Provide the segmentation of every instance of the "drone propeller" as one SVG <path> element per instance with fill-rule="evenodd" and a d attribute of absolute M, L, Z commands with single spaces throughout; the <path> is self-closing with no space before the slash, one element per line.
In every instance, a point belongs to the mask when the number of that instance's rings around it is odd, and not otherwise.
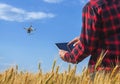
<path fill-rule="evenodd" d="M 27 28 L 23 28 L 26 30 L 27 30 Z"/>

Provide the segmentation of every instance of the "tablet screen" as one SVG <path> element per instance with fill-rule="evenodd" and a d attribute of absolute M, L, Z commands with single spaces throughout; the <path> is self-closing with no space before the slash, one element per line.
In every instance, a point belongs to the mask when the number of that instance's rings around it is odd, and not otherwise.
<path fill-rule="evenodd" d="M 74 47 L 73 44 L 68 45 L 68 42 L 64 42 L 66 43 L 55 43 L 58 48 L 63 50 L 67 50 L 65 51 L 71 52 Z"/>

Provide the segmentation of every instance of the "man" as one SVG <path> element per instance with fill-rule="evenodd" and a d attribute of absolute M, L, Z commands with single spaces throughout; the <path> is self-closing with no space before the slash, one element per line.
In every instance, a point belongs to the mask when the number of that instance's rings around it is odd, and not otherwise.
<path fill-rule="evenodd" d="M 90 60 L 88 65 L 91 71 L 94 71 L 95 66 L 98 59 L 102 50 L 106 50 L 108 51 L 104 58 L 103 59 L 100 66 L 96 69 L 100 70 L 103 69 L 107 70 L 111 70 L 113 68 L 118 64 L 120 64 L 120 0 L 90 0 L 84 7 L 82 13 L 82 28 L 81 35 L 78 37 L 72 40 L 69 44 L 73 43 L 75 45 L 74 49 L 70 52 L 69 52 L 62 50 L 59 51 L 60 56 L 64 61 L 74 63 L 78 63 L 82 61 L 85 58 L 91 55 Z"/>

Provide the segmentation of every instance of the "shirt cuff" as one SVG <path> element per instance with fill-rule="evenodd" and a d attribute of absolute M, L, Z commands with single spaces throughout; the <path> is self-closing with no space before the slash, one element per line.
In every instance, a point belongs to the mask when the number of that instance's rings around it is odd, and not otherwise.
<path fill-rule="evenodd" d="M 84 45 L 83 47 L 81 43 L 79 43 L 79 44 L 75 46 L 73 50 L 71 52 L 67 52 L 64 57 L 64 60 L 68 62 L 70 62 L 74 64 L 75 64 L 83 60 L 86 56 L 85 54 L 84 56 Z"/>

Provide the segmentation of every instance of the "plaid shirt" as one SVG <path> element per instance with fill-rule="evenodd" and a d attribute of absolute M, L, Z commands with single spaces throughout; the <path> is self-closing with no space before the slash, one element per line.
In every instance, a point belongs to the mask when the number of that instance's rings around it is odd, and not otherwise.
<path fill-rule="evenodd" d="M 103 49 L 108 50 L 108 53 L 107 53 L 102 61 L 101 66 L 106 67 L 112 67 L 116 65 L 116 63 L 120 63 L 120 0 L 90 0 L 84 7 L 82 13 L 82 29 L 80 37 L 80 43 L 77 45 L 75 47 L 70 53 L 66 53 L 64 57 L 65 61 L 73 63 L 78 63 L 82 61 L 85 58 L 91 55 L 89 63 L 89 67 L 90 66 L 94 67 L 99 57 L 101 52 Z"/>

